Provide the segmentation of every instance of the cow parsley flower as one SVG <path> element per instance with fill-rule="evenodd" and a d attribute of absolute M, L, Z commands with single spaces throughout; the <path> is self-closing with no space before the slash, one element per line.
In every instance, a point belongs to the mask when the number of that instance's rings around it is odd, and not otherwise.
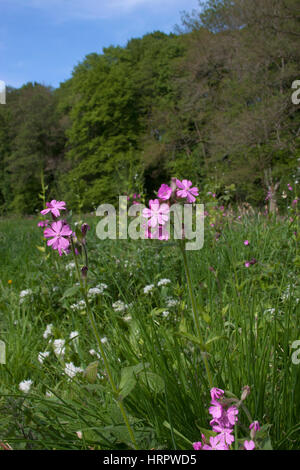
<path fill-rule="evenodd" d="M 39 352 L 38 355 L 38 360 L 42 365 L 44 361 L 50 354 L 50 352 L 48 351 L 44 351 L 46 352 Z"/>
<path fill-rule="evenodd" d="M 22 290 L 19 295 L 20 297 L 20 303 L 23 303 L 26 297 L 30 296 L 31 294 L 32 296 L 32 290 L 30 289 L 24 289 L 26 290 Z"/>
<path fill-rule="evenodd" d="M 158 283 L 157 285 L 158 287 L 167 285 L 167 284 L 171 283 L 171 280 L 169 279 L 161 279 Z"/>
<path fill-rule="evenodd" d="M 102 284 L 98 284 L 96 287 L 92 288 L 89 289 L 88 294 L 89 297 L 94 297 L 94 296 L 102 294 L 107 287 L 109 287 L 104 283 L 100 283 Z"/>
<path fill-rule="evenodd" d="M 78 373 L 83 372 L 83 369 L 79 367 L 77 367 L 72 363 L 74 362 L 70 362 L 65 364 L 65 369 L 64 369 L 66 376 L 67 374 L 70 378 L 74 378 L 77 374 Z"/>
<path fill-rule="evenodd" d="M 122 301 L 120 299 L 112 304 L 112 307 L 115 312 L 124 312 L 128 307 L 129 306 Z"/>
<path fill-rule="evenodd" d="M 147 294 L 153 290 L 155 286 L 153 285 L 155 284 L 151 284 L 146 286 L 145 286 L 143 290 L 144 293 Z"/>
<path fill-rule="evenodd" d="M 65 353 L 65 340 L 63 339 L 55 339 L 53 343 L 54 352 L 57 357 L 59 356 L 63 356 Z"/>
<path fill-rule="evenodd" d="M 79 332 L 77 331 L 73 331 L 71 332 L 69 337 L 71 338 L 69 339 L 78 338 L 79 334 Z"/>
<path fill-rule="evenodd" d="M 67 271 L 71 271 L 76 268 L 75 262 L 72 262 L 68 263 L 65 267 L 65 268 Z"/>
<path fill-rule="evenodd" d="M 169 297 L 168 299 L 167 297 L 167 307 L 170 308 L 175 306 L 179 304 L 179 301 L 175 299 Z"/>
<path fill-rule="evenodd" d="M 30 380 L 25 380 L 19 383 L 19 388 L 22 392 L 27 393 L 30 391 L 31 386 L 33 383 L 33 381 L 29 379 Z"/>
<path fill-rule="evenodd" d="M 100 353 L 94 350 L 95 349 L 90 349 L 89 352 L 90 355 L 95 356 L 99 359 L 101 357 Z"/>
<path fill-rule="evenodd" d="M 52 333 L 53 329 L 53 324 L 48 324 L 46 327 L 46 329 L 43 334 L 43 337 L 46 339 L 54 333 Z"/>
<path fill-rule="evenodd" d="M 78 301 L 80 302 L 70 305 L 70 308 L 75 311 L 78 310 L 83 310 L 86 306 L 85 301 L 83 300 Z"/>

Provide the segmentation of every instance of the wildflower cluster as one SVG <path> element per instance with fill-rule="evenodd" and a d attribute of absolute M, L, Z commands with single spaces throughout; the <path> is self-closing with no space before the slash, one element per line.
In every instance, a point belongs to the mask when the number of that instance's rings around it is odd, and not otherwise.
<path fill-rule="evenodd" d="M 61 211 L 67 211 L 66 202 L 53 200 L 46 203 L 46 209 L 41 211 L 41 215 L 51 214 L 53 220 L 51 224 L 49 220 L 39 221 L 38 226 L 46 229 L 43 232 L 45 238 L 48 239 L 47 245 L 52 247 L 54 250 L 58 250 L 60 257 L 63 253 L 67 254 L 70 253 L 71 238 L 77 242 L 80 242 L 83 246 L 85 243 L 85 238 L 87 231 L 91 228 L 86 224 L 82 224 L 80 231 L 74 232 L 68 224 L 65 219 L 58 219 L 61 215 Z"/>
<path fill-rule="evenodd" d="M 166 184 L 161 185 L 157 193 L 158 198 L 149 201 L 149 208 L 145 208 L 142 213 L 144 218 L 148 219 L 144 227 L 145 229 L 145 238 L 164 240 L 169 240 L 169 234 L 166 228 L 166 224 L 169 220 L 170 208 L 170 204 L 173 203 L 179 202 L 183 199 L 189 203 L 194 203 L 199 193 L 197 187 L 192 187 L 192 182 L 185 179 L 181 181 L 173 177 L 171 187 Z"/>
<path fill-rule="evenodd" d="M 196 450 L 230 450 L 235 440 L 235 436 L 233 434 L 234 426 L 238 423 L 239 405 L 248 395 L 250 392 L 250 387 L 244 387 L 241 399 L 240 401 L 235 399 L 225 398 L 225 394 L 224 390 L 215 387 L 210 390 L 211 396 L 211 405 L 209 409 L 209 412 L 212 417 L 210 423 L 212 430 L 217 435 L 209 437 L 209 442 L 207 442 L 205 435 L 202 433 L 202 441 L 193 443 L 193 448 Z M 255 443 L 253 439 L 255 438 L 256 432 L 260 430 L 260 426 L 258 421 L 255 421 L 249 425 L 250 433 L 250 441 L 245 440 L 243 443 L 243 450 L 255 450 Z M 232 404 L 236 401 L 236 405 Z"/>
<path fill-rule="evenodd" d="M 134 193 L 133 195 L 129 196 L 127 196 L 127 201 L 132 203 L 132 204 L 136 205 L 141 203 L 141 196 L 142 198 L 141 194 Z"/>

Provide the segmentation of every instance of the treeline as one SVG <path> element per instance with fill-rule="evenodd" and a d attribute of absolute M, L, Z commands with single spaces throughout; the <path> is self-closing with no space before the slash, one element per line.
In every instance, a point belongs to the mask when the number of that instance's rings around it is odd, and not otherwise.
<path fill-rule="evenodd" d="M 0 215 L 10 212 L 32 213 L 40 208 L 41 177 L 46 182 L 48 198 L 62 199 L 83 210 L 91 210 L 103 202 L 115 202 L 117 195 L 137 192 L 152 196 L 152 190 L 173 176 L 189 178 L 200 186 L 217 192 L 231 185 L 236 201 L 244 200 L 256 204 L 263 204 L 268 190 L 279 180 L 283 186 L 297 178 L 300 155 L 300 107 L 292 103 L 292 82 L 300 78 L 300 8 L 298 0 L 211 0 L 191 14 L 184 14 L 181 25 L 173 35 L 156 32 L 129 41 L 126 47 L 108 47 L 100 54 L 89 54 L 74 70 L 71 78 L 55 90 L 37 83 L 28 83 L 19 89 L 7 89 L 7 105 L 0 105 Z"/>

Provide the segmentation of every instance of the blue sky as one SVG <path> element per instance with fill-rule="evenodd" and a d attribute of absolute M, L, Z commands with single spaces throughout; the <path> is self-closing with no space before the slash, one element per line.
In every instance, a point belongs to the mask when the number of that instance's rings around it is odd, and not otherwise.
<path fill-rule="evenodd" d="M 168 33 L 173 31 L 175 24 L 180 24 L 180 13 L 184 10 L 189 12 L 198 7 L 198 0 L 0 0 L 0 80 L 5 81 L 7 85 L 18 87 L 29 81 L 35 81 L 56 87 L 63 81 L 70 77 L 74 66 L 84 58 L 86 54 L 93 52 L 101 53 L 103 47 L 111 45 L 126 45 L 127 41 L 134 37 L 140 37 L 146 33 L 158 30 Z"/>

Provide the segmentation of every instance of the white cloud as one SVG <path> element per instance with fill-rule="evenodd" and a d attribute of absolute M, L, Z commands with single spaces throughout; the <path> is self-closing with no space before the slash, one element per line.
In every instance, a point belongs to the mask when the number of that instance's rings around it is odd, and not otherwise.
<path fill-rule="evenodd" d="M 51 16 L 62 21 L 73 19 L 110 19 L 118 15 L 128 14 L 134 12 L 143 8 L 154 13 L 169 11 L 171 8 L 177 10 L 178 12 L 184 9 L 189 10 L 197 6 L 197 0 L 3 0 L 9 5 L 13 4 L 24 8 L 29 7 L 44 11 Z"/>

